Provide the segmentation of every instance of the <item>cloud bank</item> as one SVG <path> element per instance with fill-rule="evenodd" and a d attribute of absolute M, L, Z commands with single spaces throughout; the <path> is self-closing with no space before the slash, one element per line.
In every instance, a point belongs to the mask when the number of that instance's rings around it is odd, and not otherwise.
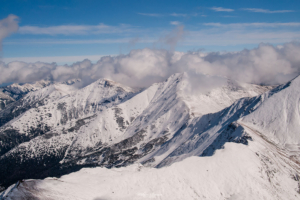
<path fill-rule="evenodd" d="M 0 83 L 15 82 L 30 82 L 40 80 L 50 76 L 57 81 L 63 81 L 74 78 L 81 78 L 86 85 L 100 78 L 108 78 L 126 85 L 133 87 L 146 87 L 156 82 L 163 81 L 171 75 L 175 73 L 187 72 L 194 80 L 200 79 L 198 87 L 201 91 L 201 87 L 208 86 L 203 82 L 210 83 L 203 77 L 213 77 L 210 81 L 217 82 L 216 77 L 228 78 L 243 82 L 271 85 L 283 83 L 297 76 L 300 72 L 300 43 L 295 42 L 293 43 L 287 43 L 282 46 L 274 46 L 266 44 L 261 44 L 255 49 L 236 52 L 223 53 L 217 52 L 210 53 L 196 52 L 189 52 L 187 53 L 153 49 L 144 49 L 132 50 L 128 55 L 110 56 L 102 57 L 98 62 L 94 64 L 90 61 L 86 60 L 69 65 L 60 66 L 54 63 L 45 63 L 39 62 L 35 63 L 13 62 L 6 64 L 0 61 Z"/>

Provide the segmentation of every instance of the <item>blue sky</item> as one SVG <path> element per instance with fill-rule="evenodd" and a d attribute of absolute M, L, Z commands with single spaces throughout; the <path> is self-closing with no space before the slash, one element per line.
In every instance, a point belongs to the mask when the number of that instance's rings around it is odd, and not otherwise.
<path fill-rule="evenodd" d="M 55 0 L 51 1 L 17 0 L 0 0 L 0 19 L 5 19 L 10 13 L 19 17 L 19 30 L 3 40 L 2 56 L 5 62 L 16 60 L 33 62 L 38 60 L 48 62 L 69 63 L 88 58 L 95 62 L 102 55 L 116 55 L 121 53 L 126 54 L 132 49 L 145 48 L 163 48 L 185 52 L 201 50 L 208 51 L 236 51 L 246 48 L 253 48 L 262 42 L 278 45 L 292 41 L 298 41 L 300 37 L 300 0 L 287 0 L 283 1 L 275 0 L 253 0 L 249 1 L 235 0 L 188 1 L 168 0 L 113 1 L 103 0 Z"/>

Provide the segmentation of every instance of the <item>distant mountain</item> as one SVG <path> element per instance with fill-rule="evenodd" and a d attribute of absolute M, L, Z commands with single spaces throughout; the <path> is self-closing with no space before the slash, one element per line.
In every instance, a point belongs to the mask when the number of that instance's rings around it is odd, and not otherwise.
<path fill-rule="evenodd" d="M 18 100 L 28 93 L 34 91 L 36 91 L 47 86 L 51 85 L 53 82 L 49 80 L 40 80 L 42 81 L 38 81 L 31 83 L 24 83 L 26 84 L 14 83 L 12 84 L 1 88 L 1 91 L 6 94 L 13 98 L 13 99 Z"/>
<path fill-rule="evenodd" d="M 38 81 L 31 83 L 27 83 L 23 84 L 19 83 L 16 83 L 3 87 L 0 88 L 0 102 L 4 102 L 2 103 L 4 104 L 0 103 L 0 110 L 4 109 L 4 107 L 8 105 L 8 104 L 18 100 L 25 96 L 27 94 L 41 89 L 54 84 L 58 83 L 68 85 L 72 85 L 81 81 L 80 79 L 73 79 L 63 82 L 56 82 L 50 80 L 50 79 L 46 79 L 44 80 Z M 4 101 L 8 99 L 11 101 Z M 7 97 L 9 96 L 10 98 Z"/>
<path fill-rule="evenodd" d="M 15 101 L 15 99 L 14 99 L 8 95 L 0 91 L 0 111 L 4 109 L 7 105 Z"/>

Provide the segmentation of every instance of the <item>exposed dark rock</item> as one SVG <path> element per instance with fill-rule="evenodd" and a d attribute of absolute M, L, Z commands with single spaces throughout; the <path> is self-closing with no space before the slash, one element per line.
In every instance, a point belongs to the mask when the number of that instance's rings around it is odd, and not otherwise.
<path fill-rule="evenodd" d="M 22 134 L 17 131 L 19 130 L 11 129 L 7 129 L 2 132 L 0 132 L 0 145 L 1 143 L 0 152 L 0 156 L 4 154 L 16 146 L 24 142 L 26 142 L 40 135 L 42 135 L 49 131 L 50 131 L 50 127 L 49 127 L 46 125 L 41 125 L 41 123 L 38 127 L 34 128 L 35 127 L 30 127 L 29 133 L 25 134 Z"/>
<path fill-rule="evenodd" d="M 0 186 L 7 187 L 19 180 L 26 179 L 35 179 L 44 178 L 49 175 L 49 169 L 57 165 L 59 165 L 59 161 L 63 158 L 66 148 L 65 148 L 45 154 L 40 157 L 36 158 L 32 158 L 24 156 L 24 152 L 20 149 L 12 155 L 8 156 L 2 156 L 0 160 Z M 59 172 L 54 172 L 53 170 L 52 175 L 59 174 Z"/>
<path fill-rule="evenodd" d="M 152 159 L 149 159 L 141 163 L 141 164 L 146 165 L 150 163 L 151 163 L 155 162 L 155 158 L 150 158 Z"/>
<path fill-rule="evenodd" d="M 227 128 L 222 131 L 222 132 L 214 141 L 202 154 L 201 156 L 212 156 L 215 150 L 223 148 L 223 147 L 226 142 L 230 142 L 241 143 L 245 145 L 248 145 L 248 140 L 252 141 L 252 138 L 248 135 L 244 131 L 243 127 L 235 123 L 232 123 L 228 125 Z"/>
<path fill-rule="evenodd" d="M 139 131 L 133 135 L 134 136 L 128 138 L 124 140 L 119 143 L 115 144 L 111 147 L 114 152 L 119 152 L 123 149 L 126 149 L 133 146 L 137 144 L 144 139 L 145 135 L 144 134 L 146 131 L 143 129 Z"/>
<path fill-rule="evenodd" d="M 115 113 L 115 118 L 119 128 L 120 128 L 121 131 L 124 131 L 126 128 L 124 118 L 120 115 L 124 114 L 122 113 L 122 109 L 120 108 L 115 107 L 114 109 L 113 107 L 113 109 Z M 128 121 L 127 124 L 129 124 Z"/>
<path fill-rule="evenodd" d="M 5 107 L 5 109 L 0 111 L 0 127 L 2 126 L 14 118 L 18 116 L 23 113 L 32 108 L 36 108 L 40 106 L 44 105 L 44 100 L 40 100 L 36 102 L 32 103 L 30 103 L 23 100 L 25 99 L 20 99 L 19 101 L 11 103 Z"/>
<path fill-rule="evenodd" d="M 86 124 L 85 121 L 86 120 L 96 117 L 97 116 L 95 113 L 95 115 L 81 119 L 77 120 L 75 126 L 72 127 L 68 129 L 68 132 L 72 132 L 77 131 L 81 128 L 80 127 Z"/>
<path fill-rule="evenodd" d="M 168 136 L 167 135 L 157 138 L 154 139 L 145 144 L 142 144 L 140 148 L 140 150 L 144 153 L 142 154 L 146 154 L 150 152 L 151 152 L 151 151 L 155 146 L 159 146 L 166 142 L 168 140 Z"/>

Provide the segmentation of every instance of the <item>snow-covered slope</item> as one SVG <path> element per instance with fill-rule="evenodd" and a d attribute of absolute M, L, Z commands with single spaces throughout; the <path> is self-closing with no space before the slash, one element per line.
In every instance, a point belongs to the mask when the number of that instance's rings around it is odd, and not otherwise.
<path fill-rule="evenodd" d="M 207 93 L 198 93 L 188 94 L 184 91 L 186 87 L 182 87 L 180 94 L 184 101 L 189 107 L 190 111 L 193 116 L 199 116 L 204 115 L 210 113 L 215 113 L 231 105 L 237 100 L 241 98 L 248 97 L 253 97 L 261 94 L 273 88 L 273 86 L 261 86 L 253 84 L 242 83 L 228 79 L 226 83 L 222 86 L 213 89 Z M 186 79 L 185 82 L 189 82 Z M 188 79 L 188 77 L 185 78 Z M 184 83 L 187 84 L 189 83 Z"/>
<path fill-rule="evenodd" d="M 0 180 L 4 180 L 1 184 L 6 187 L 19 179 L 30 178 L 43 178 L 49 176 L 58 176 L 78 170 L 83 167 L 102 166 L 109 168 L 126 166 L 138 161 L 146 166 L 163 167 L 192 156 L 204 156 L 213 155 L 216 149 L 220 149 L 227 142 L 249 144 L 249 140 L 253 137 L 250 132 L 254 130 L 261 133 L 264 129 L 251 126 L 251 120 L 245 119 L 258 111 L 260 107 L 277 94 L 290 95 L 297 89 L 293 89 L 288 93 L 283 92 L 289 87 L 297 87 L 296 78 L 292 83 L 285 86 L 280 86 L 268 92 L 270 87 L 239 83 L 234 81 L 228 80 L 226 84 L 205 94 L 186 94 L 184 90 L 188 75 L 184 73 L 173 75 L 164 82 L 155 84 L 140 92 L 106 79 L 101 79 L 79 90 L 66 89 L 67 85 L 56 87 L 52 85 L 35 92 L 30 93 L 19 101 L 35 102 L 31 99 L 45 99 L 41 105 L 37 104 L 1 127 L 0 134 L 0 143 L 7 148 L 1 149 L 2 153 L 0 159 Z M 296 160 L 298 150 L 294 143 L 288 143 L 293 151 L 286 152 Z M 268 135 L 259 134 L 262 139 Z M 254 116 L 255 119 L 267 120 Z M 273 101 L 282 101 L 280 98 Z M 287 127 L 291 124 L 287 122 Z"/>
<path fill-rule="evenodd" d="M 300 133 L 299 131 L 300 125 L 300 78 L 299 76 L 292 81 L 273 90 L 261 96 L 261 103 L 257 105 L 257 109 L 255 111 L 241 119 L 242 123 L 264 134 L 268 138 L 281 147 L 290 148 L 297 147 L 298 151 L 300 148 Z"/>
<path fill-rule="evenodd" d="M 8 151 L 12 148 L 23 142 L 28 141 L 33 138 L 46 132 L 49 131 L 49 127 L 43 121 L 48 119 L 45 116 L 34 114 L 34 111 L 38 111 L 41 106 L 48 104 L 61 98 L 71 93 L 77 89 L 72 86 L 61 84 L 54 84 L 39 90 L 32 92 L 28 94 L 20 100 L 10 104 L 3 110 L 0 113 L 0 122 L 2 126 L 0 129 L 1 134 L 0 141 L 1 147 L 0 151 L 0 155 Z"/>
<path fill-rule="evenodd" d="M 125 90 L 117 85 L 115 86 L 109 85 L 111 82 L 104 80 L 100 80 L 82 89 L 78 90 L 71 85 L 59 84 L 55 84 L 29 94 L 25 96 L 22 100 L 23 101 L 30 104 L 35 103 L 36 100 L 40 101 L 43 100 L 42 106 L 36 106 L 36 109 L 32 109 L 25 113 L 21 116 L 9 122 L 4 128 L 12 128 L 17 130 L 21 133 L 28 133 L 30 127 L 35 127 L 40 123 L 46 124 L 49 127 L 54 127 L 58 125 L 64 125 L 73 121 L 74 122 L 78 119 L 88 117 L 92 115 L 103 107 L 107 107 L 119 102 L 123 98 L 132 92 L 130 89 Z M 23 125 L 27 122 L 26 126 Z"/>
<path fill-rule="evenodd" d="M 169 142 L 163 145 L 160 150 L 151 155 L 152 160 L 157 157 L 160 162 L 154 162 L 154 166 L 162 167 L 191 156 L 199 156 L 212 155 L 214 150 L 222 147 L 225 142 L 232 141 L 246 143 L 249 137 L 245 130 L 250 128 L 280 148 L 288 150 L 289 156 L 293 157 L 300 162 L 299 152 L 300 154 L 299 142 L 300 136 L 299 131 L 300 125 L 298 107 L 298 102 L 300 98 L 299 93 L 300 77 L 296 77 L 293 81 L 277 87 L 261 95 L 251 98 L 243 98 L 237 101 L 227 108 L 219 112 L 196 117 L 192 119 L 186 129 L 181 131 L 176 138 L 172 138 Z"/>
<path fill-rule="evenodd" d="M 239 200 L 254 199 L 264 199 L 268 200 L 287 199 L 299 199 L 299 178 L 289 166 L 282 163 L 277 163 L 280 159 L 270 153 L 268 154 L 263 143 L 258 142 L 255 137 L 255 141 L 250 141 L 248 146 L 232 143 L 227 143 L 224 149 L 216 151 L 213 157 L 192 157 L 168 167 L 158 169 L 154 168 L 146 168 L 141 165 L 136 164 L 123 168 L 117 168 L 109 169 L 97 167 L 98 168 L 86 168 L 74 173 L 58 178 L 47 178 L 43 180 L 26 180 L 13 185 L 5 191 L 2 195 L 6 200 L 23 198 L 26 199 L 72 199 L 76 200 L 93 199 L 126 199 L 130 200 L 139 199 L 217 199 L 235 199 Z"/>

